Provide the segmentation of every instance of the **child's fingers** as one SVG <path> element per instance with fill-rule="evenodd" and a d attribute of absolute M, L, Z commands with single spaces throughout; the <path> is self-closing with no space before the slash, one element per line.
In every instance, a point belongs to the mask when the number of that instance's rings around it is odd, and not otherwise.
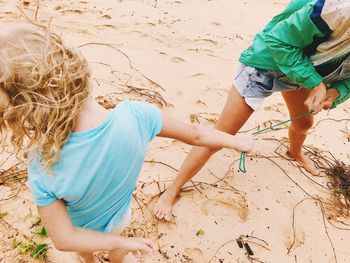
<path fill-rule="evenodd" d="M 331 108 L 332 104 L 325 104 L 323 108 L 323 110 L 329 110 Z"/>
<path fill-rule="evenodd" d="M 164 218 L 166 221 L 170 221 L 171 219 L 171 215 L 169 213 L 165 215 Z"/>
<path fill-rule="evenodd" d="M 140 250 L 144 252 L 148 255 L 151 255 L 155 250 L 156 252 L 156 247 L 151 240 L 143 238 L 140 238 L 139 241 L 141 242 L 140 247 L 137 251 L 141 252 L 140 251 Z"/>
<path fill-rule="evenodd" d="M 317 114 L 316 113 L 320 106 L 321 102 L 319 99 L 319 97 L 318 99 L 316 96 L 311 98 L 312 99 L 310 105 L 309 103 L 310 107 L 308 107 L 309 111 L 311 111 L 312 109 L 313 113 L 313 114 Z"/>
<path fill-rule="evenodd" d="M 143 241 L 146 243 L 144 244 L 148 247 L 145 248 L 145 252 L 146 252 L 148 256 L 150 256 L 156 251 L 156 247 L 154 243 L 151 240 L 147 239 Z"/>
<path fill-rule="evenodd" d="M 305 101 L 304 104 L 308 109 L 309 111 L 313 110 L 315 115 L 316 114 L 322 109 L 321 105 L 322 105 L 326 98 L 326 86 L 322 83 L 321 83 L 315 87 L 311 90 L 309 95 Z"/>
<path fill-rule="evenodd" d="M 332 98 L 327 98 L 327 99 L 323 104 L 323 109 L 325 110 L 329 110 L 333 104 L 333 102 Z"/>
<path fill-rule="evenodd" d="M 159 211 L 156 216 L 157 216 L 158 219 L 161 220 L 164 218 L 164 214 L 160 211 Z"/>
<path fill-rule="evenodd" d="M 316 113 L 315 111 L 315 114 L 317 114 L 323 109 L 323 105 L 327 98 L 325 97 L 323 98 L 318 98 L 317 102 L 315 103 L 314 104 Z"/>
<path fill-rule="evenodd" d="M 312 106 L 313 108 L 313 104 L 314 98 L 312 97 L 310 97 L 306 99 L 304 103 L 304 104 L 308 109 L 309 111 L 313 110 Z"/>
<path fill-rule="evenodd" d="M 152 252 L 153 252 L 157 251 L 157 247 L 156 246 L 151 240 L 147 240 L 147 243 L 146 244 L 151 248 Z"/>
<path fill-rule="evenodd" d="M 321 104 L 312 108 L 315 108 L 313 109 L 313 113 L 311 114 L 316 115 L 323 109 L 323 104 Z"/>
<path fill-rule="evenodd" d="M 322 111 L 322 109 L 324 109 L 325 104 L 328 104 L 328 100 L 329 101 L 327 97 L 324 97 L 321 102 L 317 105 L 315 105 L 315 109 L 313 113 L 315 115 Z"/>
<path fill-rule="evenodd" d="M 133 250 L 135 251 L 132 251 L 132 254 L 137 258 L 142 258 L 142 254 L 141 251 L 137 250 Z"/>
<path fill-rule="evenodd" d="M 318 95 L 316 95 L 314 101 L 313 105 L 318 108 L 321 104 L 325 101 L 326 97 Z"/>
<path fill-rule="evenodd" d="M 309 111 L 313 111 L 313 115 L 315 115 L 319 113 L 322 110 L 323 106 L 324 98 L 321 99 L 321 97 L 313 96 L 311 97 L 310 97 L 306 100 L 305 100 L 304 104 L 308 109 Z"/>
<path fill-rule="evenodd" d="M 148 245 L 147 254 L 149 256 L 150 256 L 155 252 L 157 251 L 156 245 L 150 240 L 148 239 L 146 242 L 147 247 Z"/>

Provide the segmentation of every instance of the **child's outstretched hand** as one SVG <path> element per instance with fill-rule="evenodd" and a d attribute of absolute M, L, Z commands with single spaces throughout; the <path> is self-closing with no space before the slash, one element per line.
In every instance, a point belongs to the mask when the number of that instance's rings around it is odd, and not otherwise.
<path fill-rule="evenodd" d="M 236 144 L 237 144 L 235 148 L 238 151 L 245 152 L 249 152 L 252 150 L 254 143 L 254 139 L 253 135 L 245 133 L 241 133 L 243 134 L 237 134 L 234 136 Z"/>
<path fill-rule="evenodd" d="M 125 243 L 122 248 L 124 248 L 133 254 L 137 257 L 142 257 L 143 253 L 149 256 L 157 250 L 156 246 L 154 244 L 151 240 L 144 238 L 133 237 L 129 237 L 125 239 Z"/>

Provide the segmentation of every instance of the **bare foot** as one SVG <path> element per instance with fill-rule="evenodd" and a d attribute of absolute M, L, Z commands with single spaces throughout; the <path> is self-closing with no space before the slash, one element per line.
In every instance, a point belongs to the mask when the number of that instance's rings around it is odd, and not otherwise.
<path fill-rule="evenodd" d="M 154 208 L 154 213 L 157 218 L 161 220 L 170 221 L 171 221 L 172 217 L 172 209 L 176 199 L 177 193 L 174 193 L 174 191 L 170 189 L 167 189 L 160 197 L 156 204 Z"/>
<path fill-rule="evenodd" d="M 316 168 L 310 158 L 307 157 L 305 153 L 302 153 L 298 155 L 296 155 L 292 154 L 288 149 L 287 154 L 288 156 L 294 160 L 302 167 L 308 172 L 313 175 L 316 176 L 318 175 L 318 172 Z"/>
<path fill-rule="evenodd" d="M 138 263 L 140 262 L 138 258 L 135 257 L 132 253 L 128 253 L 125 257 L 123 263 Z"/>

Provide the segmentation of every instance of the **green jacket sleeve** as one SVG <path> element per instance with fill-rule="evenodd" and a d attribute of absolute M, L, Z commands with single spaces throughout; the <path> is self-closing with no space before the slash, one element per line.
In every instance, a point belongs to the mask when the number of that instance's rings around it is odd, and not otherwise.
<path fill-rule="evenodd" d="M 333 103 L 332 108 L 334 108 L 338 105 L 344 102 L 348 99 L 350 98 L 350 78 L 347 79 L 342 81 L 335 82 L 332 84 L 332 88 L 336 88 L 339 93 L 339 95 L 335 102 Z"/>
<path fill-rule="evenodd" d="M 323 37 L 326 35 L 320 31 L 311 18 L 311 15 L 314 11 L 315 1 L 311 1 L 303 7 L 285 19 L 276 24 L 274 28 L 265 33 L 265 39 L 264 39 L 279 70 L 292 80 L 295 82 L 302 83 L 307 89 L 311 89 L 323 81 L 323 79 L 316 71 L 309 58 L 303 54 L 303 49 L 312 43 L 316 37 Z"/>

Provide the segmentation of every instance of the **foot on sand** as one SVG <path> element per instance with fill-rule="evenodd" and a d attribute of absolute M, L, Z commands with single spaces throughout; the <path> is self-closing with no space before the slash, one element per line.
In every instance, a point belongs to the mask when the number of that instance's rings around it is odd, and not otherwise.
<path fill-rule="evenodd" d="M 307 157 L 305 153 L 301 153 L 297 155 L 294 154 L 289 151 L 291 150 L 288 150 L 287 153 L 288 156 L 294 160 L 302 167 L 308 172 L 313 175 L 316 176 L 318 175 L 318 172 L 316 168 L 310 158 Z"/>
<path fill-rule="evenodd" d="M 155 216 L 160 220 L 171 221 L 172 217 L 172 209 L 176 199 L 177 193 L 170 189 L 167 189 L 160 197 L 155 206 L 154 211 Z"/>

